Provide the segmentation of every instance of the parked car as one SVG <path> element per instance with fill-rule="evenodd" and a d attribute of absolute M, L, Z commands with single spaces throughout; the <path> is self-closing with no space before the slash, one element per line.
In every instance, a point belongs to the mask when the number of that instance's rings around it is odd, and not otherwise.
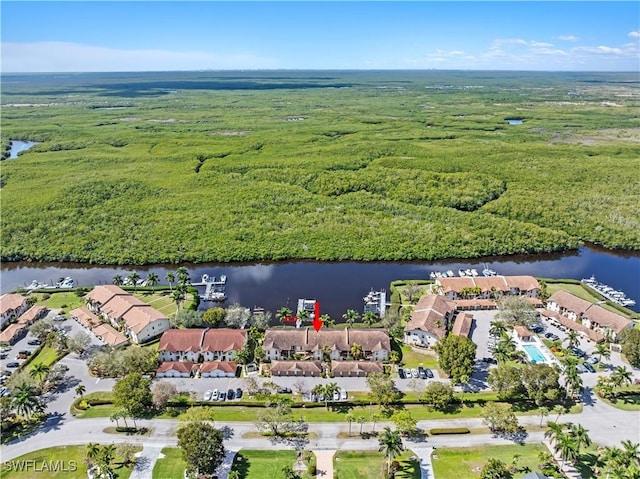
<path fill-rule="evenodd" d="M 431 369 L 427 368 L 425 370 L 427 377 L 427 378 L 432 379 L 434 378 L 434 375 Z"/>
<path fill-rule="evenodd" d="M 406 375 L 404 369 L 400 368 L 398 370 L 398 377 L 401 379 L 405 379 L 406 377 Z"/>
<path fill-rule="evenodd" d="M 65 321 L 67 318 L 63 316 L 59 315 L 58 315 L 53 318 L 54 321 Z"/>
<path fill-rule="evenodd" d="M 341 400 L 347 400 L 348 398 L 348 394 L 346 390 L 342 389 L 341 392 Z"/>
<path fill-rule="evenodd" d="M 17 368 L 20 364 L 20 363 L 16 361 L 12 361 L 7 364 L 6 367 L 11 368 Z"/>
<path fill-rule="evenodd" d="M 0 353 L 0 359 L 6 359 L 8 357 L 8 353 Z"/>
<path fill-rule="evenodd" d="M 41 345 L 42 343 L 43 342 L 39 339 L 31 339 L 33 340 L 29 340 L 27 344 L 32 346 Z"/>
<path fill-rule="evenodd" d="M 425 370 L 424 367 L 420 366 L 418 369 L 418 372 L 419 378 L 423 379 L 427 379 L 427 375 Z"/>
<path fill-rule="evenodd" d="M 412 370 L 411 368 L 411 373 L 413 378 L 419 378 L 419 373 L 417 368 L 413 368 Z"/>
<path fill-rule="evenodd" d="M 582 364 L 580 364 L 576 366 L 578 373 L 582 374 L 588 372 L 588 369 Z"/>
<path fill-rule="evenodd" d="M 237 388 L 235 392 L 235 397 L 238 399 L 242 398 L 243 392 L 241 388 Z"/>
<path fill-rule="evenodd" d="M 340 392 L 339 390 L 335 390 L 333 394 L 333 401 L 339 401 L 340 399 Z"/>
<path fill-rule="evenodd" d="M 32 354 L 31 351 L 25 350 L 21 350 L 23 351 L 19 351 L 17 355 L 17 359 L 25 359 L 31 355 Z"/>
<path fill-rule="evenodd" d="M 593 365 L 597 364 L 599 361 L 597 357 L 593 356 L 592 356 L 588 358 L 587 362 Z"/>
<path fill-rule="evenodd" d="M 497 360 L 495 358 L 489 357 L 484 357 L 483 359 L 482 357 L 482 362 L 488 363 L 489 364 L 497 364 Z"/>
<path fill-rule="evenodd" d="M 530 327 L 530 330 L 536 333 L 540 333 L 544 331 L 544 326 L 541 324 L 535 324 Z"/>
<path fill-rule="evenodd" d="M 321 394 L 317 396 L 317 401 L 320 402 L 324 402 L 325 400 L 325 396 L 322 394 Z"/>
<path fill-rule="evenodd" d="M 204 394 L 203 400 L 204 399 L 206 401 L 210 401 L 212 397 L 213 391 L 211 390 L 207 390 Z"/>
<path fill-rule="evenodd" d="M 582 365 L 591 373 L 595 373 L 596 372 L 594 367 L 588 362 L 586 362 Z"/>
<path fill-rule="evenodd" d="M 219 394 L 218 389 L 214 389 L 211 398 L 211 400 L 214 401 L 218 400 L 218 398 Z"/>
<path fill-rule="evenodd" d="M 229 389 L 227 392 L 227 399 L 230 400 L 234 399 L 235 395 L 234 391 L 233 389 Z"/>
<path fill-rule="evenodd" d="M 222 391 L 219 393 L 218 400 L 221 401 L 225 401 L 226 397 L 226 392 Z"/>
<path fill-rule="evenodd" d="M 280 394 L 290 394 L 292 393 L 292 389 L 288 387 L 279 387 L 278 392 Z"/>
<path fill-rule="evenodd" d="M 10 396 L 11 394 L 11 392 L 5 387 L 1 387 L 0 390 L 0 397 Z"/>
<path fill-rule="evenodd" d="M 549 332 L 548 332 L 544 334 L 544 337 L 548 339 L 552 339 L 551 338 L 553 335 L 553 333 Z"/>

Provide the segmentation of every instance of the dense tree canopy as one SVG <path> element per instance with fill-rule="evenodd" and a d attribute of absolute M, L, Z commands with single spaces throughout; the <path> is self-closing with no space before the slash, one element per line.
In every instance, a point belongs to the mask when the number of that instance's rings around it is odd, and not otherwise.
<path fill-rule="evenodd" d="M 472 341 L 466 337 L 450 334 L 436 343 L 435 349 L 439 356 L 439 365 L 446 374 L 450 376 L 451 380 L 454 384 L 466 383 L 471 377 L 473 370 L 477 345 Z"/>

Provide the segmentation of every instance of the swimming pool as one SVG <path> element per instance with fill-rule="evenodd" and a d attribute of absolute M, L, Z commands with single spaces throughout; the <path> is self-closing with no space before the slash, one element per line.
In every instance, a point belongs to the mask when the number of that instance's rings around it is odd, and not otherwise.
<path fill-rule="evenodd" d="M 530 362 L 535 364 L 540 363 L 545 363 L 546 359 L 537 346 L 533 345 L 521 345 L 529 357 L 530 358 Z"/>

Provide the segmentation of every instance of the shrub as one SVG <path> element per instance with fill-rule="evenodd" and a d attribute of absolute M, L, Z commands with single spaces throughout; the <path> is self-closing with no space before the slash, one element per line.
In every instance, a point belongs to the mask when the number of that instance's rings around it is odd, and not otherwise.
<path fill-rule="evenodd" d="M 429 434 L 432 435 L 455 434 L 466 434 L 471 433 L 469 429 L 465 427 L 460 427 L 456 428 L 434 428 L 429 430 Z"/>

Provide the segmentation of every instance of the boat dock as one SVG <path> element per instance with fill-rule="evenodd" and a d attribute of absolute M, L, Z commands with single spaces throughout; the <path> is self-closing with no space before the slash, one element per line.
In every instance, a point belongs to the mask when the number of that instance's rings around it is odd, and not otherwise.
<path fill-rule="evenodd" d="M 195 283 L 191 283 L 192 286 L 205 286 L 205 291 L 201 298 L 204 301 L 224 302 L 227 298 L 226 291 L 226 284 L 227 280 L 226 275 L 222 275 L 218 278 L 206 274 L 202 274 L 201 282 Z"/>
<path fill-rule="evenodd" d="M 624 292 L 616 290 L 609 286 L 596 280 L 595 276 L 591 276 L 590 278 L 581 280 L 581 282 L 592 288 L 607 299 L 615 303 L 626 307 L 629 306 L 633 306 L 637 303 L 633 299 L 627 298 Z"/>
<path fill-rule="evenodd" d="M 364 303 L 363 313 L 371 312 L 377 315 L 382 318 L 386 315 L 387 299 L 386 292 L 384 289 L 379 291 L 375 291 L 372 289 L 363 299 Z"/>

